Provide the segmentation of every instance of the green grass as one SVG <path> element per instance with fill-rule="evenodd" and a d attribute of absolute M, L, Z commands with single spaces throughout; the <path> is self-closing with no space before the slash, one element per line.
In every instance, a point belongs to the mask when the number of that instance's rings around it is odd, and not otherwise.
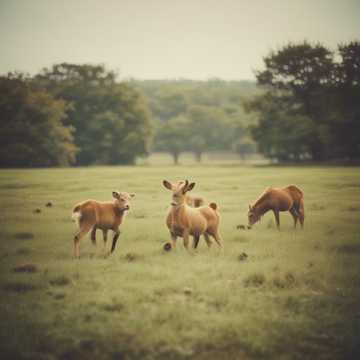
<path fill-rule="evenodd" d="M 358 339 L 360 327 L 360 169 L 348 167 L 267 167 L 207 166 L 169 167 L 165 166 L 103 167 L 68 169 L 10 170 L 0 171 L 0 350 L 2 358 L 51 359 L 264 359 L 333 359 L 356 358 L 360 352 Z M 161 247 L 169 239 L 165 218 L 171 195 L 160 183 L 165 178 L 171 180 L 188 178 L 198 183 L 193 191 L 220 205 L 221 228 L 226 250 L 220 255 L 214 246 L 209 252 L 201 239 L 197 254 L 187 254 L 180 239 L 177 251 L 165 253 Z M 72 205 L 86 199 L 109 200 L 113 189 L 137 193 L 127 217 L 115 253 L 108 258 L 102 257 L 102 239 L 98 231 L 98 248 L 94 247 L 88 237 L 81 242 L 81 260 L 72 259 L 72 242 L 75 226 L 70 219 Z M 251 230 L 236 230 L 237 224 L 247 224 L 246 214 L 249 202 L 254 201 L 265 187 L 297 184 L 305 193 L 305 229 L 294 231 L 290 214 L 281 213 L 281 232 L 275 230 L 273 216 L 270 212 Z M 13 268 L 23 264 L 35 264 L 37 272 L 16 272 Z M 44 206 L 50 200 L 54 207 Z"/>

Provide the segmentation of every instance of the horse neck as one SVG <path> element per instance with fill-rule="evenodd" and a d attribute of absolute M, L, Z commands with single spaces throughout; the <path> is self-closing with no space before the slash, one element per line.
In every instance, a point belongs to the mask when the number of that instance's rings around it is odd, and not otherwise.
<path fill-rule="evenodd" d="M 184 202 L 183 204 L 175 206 L 172 211 L 173 222 L 180 224 L 182 223 L 184 218 L 186 215 L 186 208 L 187 206 Z"/>
<path fill-rule="evenodd" d="M 263 197 L 254 205 L 254 209 L 259 216 L 261 216 L 265 214 L 266 212 L 270 210 L 270 208 L 265 197 Z"/>

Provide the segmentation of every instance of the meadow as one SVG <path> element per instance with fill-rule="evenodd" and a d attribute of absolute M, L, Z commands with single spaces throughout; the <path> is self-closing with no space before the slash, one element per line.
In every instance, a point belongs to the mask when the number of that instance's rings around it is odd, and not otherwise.
<path fill-rule="evenodd" d="M 356 359 L 360 354 L 360 168 L 303 166 L 297 167 L 263 166 L 240 166 L 228 163 L 215 165 L 108 167 L 20 170 L 0 170 L 0 350 L 2 359 L 301 359 Z M 188 179 L 196 182 L 194 192 L 219 205 L 221 217 L 221 230 L 225 247 L 224 253 L 219 253 L 214 245 L 210 252 L 201 238 L 197 252 L 190 254 L 184 250 L 179 238 L 177 251 L 163 252 L 162 245 L 170 239 L 164 220 L 170 203 L 170 192 L 160 184 L 164 178 L 170 180 Z M 108 258 L 103 257 L 101 232 L 97 233 L 97 247 L 93 246 L 88 236 L 80 243 L 81 259 L 77 260 L 72 257 L 74 225 L 70 218 L 72 205 L 86 199 L 110 200 L 112 191 L 117 190 L 137 193 L 122 229 L 116 251 Z M 238 224 L 247 224 L 247 206 L 268 186 L 280 186 L 295 183 L 305 192 L 305 228 L 294 230 L 290 213 L 281 213 L 281 231 L 276 230 L 273 215 L 269 213 L 251 230 L 236 229 Z M 21 264 L 28 264 L 27 272 L 14 271 Z"/>

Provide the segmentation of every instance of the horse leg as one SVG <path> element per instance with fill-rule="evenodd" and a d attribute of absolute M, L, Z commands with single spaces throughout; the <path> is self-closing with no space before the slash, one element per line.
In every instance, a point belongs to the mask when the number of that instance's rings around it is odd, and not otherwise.
<path fill-rule="evenodd" d="M 189 249 L 189 242 L 191 242 L 191 239 L 189 235 L 189 232 L 184 230 L 183 232 L 183 236 L 184 246 L 188 251 Z"/>
<path fill-rule="evenodd" d="M 176 244 L 177 236 L 175 233 L 175 232 L 170 231 L 171 239 L 171 245 L 172 249 L 175 249 L 176 248 Z"/>
<path fill-rule="evenodd" d="M 299 210 L 299 218 L 301 226 L 302 229 L 304 225 L 305 212 L 304 214 L 304 203 L 303 199 L 300 199 Z"/>
<path fill-rule="evenodd" d="M 91 224 L 82 224 L 78 232 L 75 234 L 74 239 L 74 255 L 76 258 L 80 258 L 80 252 L 79 245 L 81 238 L 83 238 L 90 230 L 92 226 Z"/>
<path fill-rule="evenodd" d="M 110 253 L 113 253 L 114 249 L 115 251 L 117 241 L 120 235 L 120 231 L 118 230 L 119 229 L 115 230 L 115 233 L 113 238 L 112 245 Z"/>
<path fill-rule="evenodd" d="M 193 240 L 193 248 L 196 249 L 198 245 L 200 237 L 200 235 L 194 235 Z"/>
<path fill-rule="evenodd" d="M 273 211 L 274 213 L 275 219 L 276 221 L 277 229 L 280 230 L 280 224 L 279 211 L 274 209 Z"/>
<path fill-rule="evenodd" d="M 223 249 L 223 241 L 221 236 L 218 231 L 216 232 L 215 232 L 213 236 L 215 240 L 219 246 L 222 251 Z"/>
<path fill-rule="evenodd" d="M 300 215 L 299 214 L 294 207 L 289 210 L 289 211 L 293 218 L 294 222 L 294 227 L 296 230 L 297 221 Z"/>
<path fill-rule="evenodd" d="M 91 240 L 94 246 L 95 244 L 96 246 L 96 231 L 97 229 L 95 225 L 92 229 L 91 234 Z"/>
<path fill-rule="evenodd" d="M 204 233 L 204 237 L 207 245 L 210 250 L 211 247 L 213 242 L 212 241 L 210 238 L 208 233 Z"/>
<path fill-rule="evenodd" d="M 106 250 L 107 236 L 108 232 L 107 230 L 103 230 L 103 242 L 104 240 L 103 249 L 103 253 L 106 254 Z"/>

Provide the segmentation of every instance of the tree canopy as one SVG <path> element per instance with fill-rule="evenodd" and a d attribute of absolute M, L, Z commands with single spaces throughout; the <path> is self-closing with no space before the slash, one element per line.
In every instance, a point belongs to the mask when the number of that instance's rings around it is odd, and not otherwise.
<path fill-rule="evenodd" d="M 303 159 L 326 160 L 335 158 L 352 159 L 360 157 L 360 65 L 360 42 L 353 42 L 339 46 L 337 52 L 331 51 L 320 44 L 313 45 L 305 42 L 300 44 L 289 44 L 276 52 L 272 52 L 264 58 L 265 69 L 256 73 L 258 84 L 264 87 L 265 93 L 247 102 L 246 110 L 257 114 L 257 124 L 252 127 L 252 135 L 259 145 L 259 149 L 267 156 L 281 160 L 299 160 Z"/>
<path fill-rule="evenodd" d="M 80 65 L 68 64 L 55 65 L 50 69 L 45 69 L 33 80 L 40 88 L 44 88 L 57 98 L 65 100 L 69 105 L 67 112 L 67 123 L 75 128 L 75 143 L 79 150 L 76 160 L 76 164 L 85 165 L 97 163 L 106 164 L 133 164 L 137 156 L 147 155 L 151 139 L 151 130 L 150 115 L 145 101 L 141 94 L 128 84 L 124 83 L 118 83 L 114 72 L 106 70 L 104 66 Z"/>
<path fill-rule="evenodd" d="M 67 107 L 65 101 L 57 99 L 47 92 L 34 88 L 29 79 L 19 74 L 9 74 L 0 78 L 0 167 L 29 167 L 52 166 L 65 166 L 74 163 L 77 149 L 73 142 L 73 128 L 65 123 L 67 119 Z"/>

